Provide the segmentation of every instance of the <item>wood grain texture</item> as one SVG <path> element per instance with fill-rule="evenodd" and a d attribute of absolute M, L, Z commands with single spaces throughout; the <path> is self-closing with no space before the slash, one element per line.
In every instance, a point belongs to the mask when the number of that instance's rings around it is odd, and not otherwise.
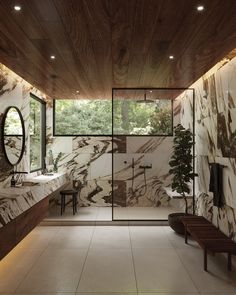
<path fill-rule="evenodd" d="M 204 0 L 206 9 L 200 13 L 196 11 L 197 0 L 63 0 L 20 0 L 16 3 L 22 4 L 22 9 L 19 13 L 14 10 L 15 1 L 11 0 L 5 1 L 1 0 L 0 5 L 0 61 L 52 98 L 95 99 L 111 99 L 112 87 L 188 87 L 208 70 L 217 62 L 236 47 L 236 0 Z M 176 57 L 172 62 L 167 57 L 172 54 Z M 55 60 L 49 59 L 52 54 L 56 56 Z M 75 90 L 81 91 L 78 95 Z"/>
<path fill-rule="evenodd" d="M 33 229 L 42 221 L 46 214 L 48 210 L 49 202 L 49 197 L 47 197 L 42 200 L 20 215 L 15 219 L 8 223 L 0 229 L 0 260 L 6 255 Z"/>

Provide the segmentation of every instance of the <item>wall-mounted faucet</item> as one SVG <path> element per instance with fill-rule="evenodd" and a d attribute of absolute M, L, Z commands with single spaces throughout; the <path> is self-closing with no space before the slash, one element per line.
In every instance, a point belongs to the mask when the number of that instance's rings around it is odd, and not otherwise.
<path fill-rule="evenodd" d="M 139 168 L 142 169 L 151 169 L 152 168 L 152 164 L 143 164 L 145 165 L 140 165 Z"/>

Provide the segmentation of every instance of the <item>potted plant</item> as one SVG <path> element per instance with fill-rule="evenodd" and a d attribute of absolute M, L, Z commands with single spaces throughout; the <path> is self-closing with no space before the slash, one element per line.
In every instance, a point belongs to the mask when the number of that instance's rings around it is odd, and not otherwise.
<path fill-rule="evenodd" d="M 190 192 L 189 183 L 193 180 L 195 175 L 193 171 L 193 157 L 192 152 L 193 144 L 193 134 L 189 129 L 185 129 L 180 123 L 174 129 L 174 139 L 173 152 L 169 162 L 170 167 L 169 173 L 173 175 L 171 187 L 173 191 L 177 192 L 182 197 L 185 202 L 185 213 L 175 213 L 169 214 L 168 219 L 170 227 L 176 231 L 177 233 L 184 234 L 184 227 L 182 223 L 180 218 L 185 215 L 188 215 L 188 207 L 186 194 L 187 196 Z"/>

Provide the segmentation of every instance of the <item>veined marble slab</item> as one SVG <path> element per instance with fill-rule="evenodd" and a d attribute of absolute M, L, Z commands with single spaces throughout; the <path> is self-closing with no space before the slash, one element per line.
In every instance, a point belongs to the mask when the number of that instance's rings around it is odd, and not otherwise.
<path fill-rule="evenodd" d="M 20 187 L 0 188 L 0 227 L 5 225 L 12 220 L 27 210 L 38 202 L 43 199 L 66 183 L 68 179 L 66 174 L 61 174 L 57 173 L 52 176 L 47 176 L 43 175 L 37 176 L 33 178 L 28 178 L 27 181 L 38 183 L 38 185 L 30 186 Z"/>

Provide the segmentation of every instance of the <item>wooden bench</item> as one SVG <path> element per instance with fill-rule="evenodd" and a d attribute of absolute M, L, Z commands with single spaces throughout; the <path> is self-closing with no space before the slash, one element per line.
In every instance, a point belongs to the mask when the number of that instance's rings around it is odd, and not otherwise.
<path fill-rule="evenodd" d="M 211 223 L 203 217 L 199 216 L 192 216 L 190 217 L 184 217 L 181 219 L 184 225 L 185 229 L 185 243 L 189 242 L 188 241 L 188 234 L 190 234 L 198 243 L 204 252 L 204 270 L 207 271 L 207 254 L 210 253 L 214 254 L 217 253 L 228 253 L 228 260 L 227 267 L 231 272 L 232 266 L 231 258 L 232 254 L 236 254 L 236 244 Z"/>

